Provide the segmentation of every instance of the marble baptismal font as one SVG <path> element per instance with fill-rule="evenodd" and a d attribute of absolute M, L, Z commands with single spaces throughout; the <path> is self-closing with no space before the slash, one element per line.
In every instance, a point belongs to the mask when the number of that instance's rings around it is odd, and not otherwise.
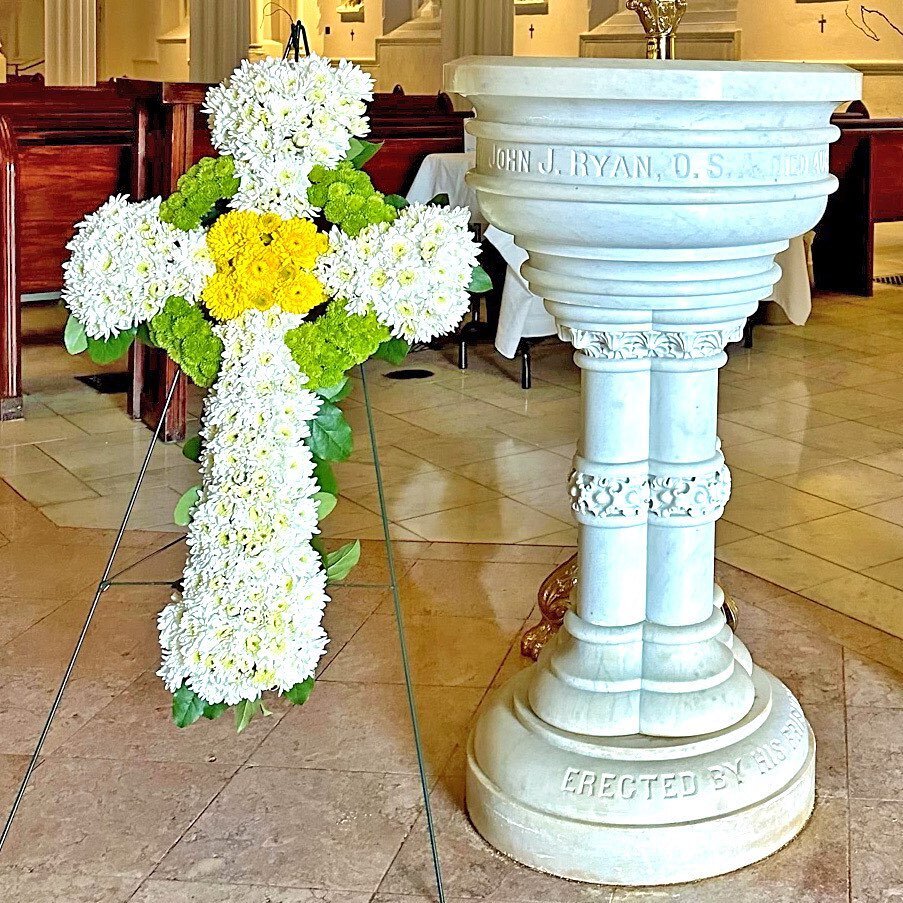
<path fill-rule="evenodd" d="M 467 127 L 477 138 L 476 166 L 469 176 L 485 217 L 530 254 L 522 273 L 556 319 L 560 337 L 572 344 L 582 373 L 583 429 L 569 488 L 579 532 L 577 582 L 564 624 L 533 665 L 508 682 L 486 706 L 468 743 L 467 807 L 476 829 L 497 849 L 534 868 L 577 880 L 628 885 L 682 882 L 731 871 L 773 853 L 803 829 L 814 804 L 814 737 L 799 703 L 781 682 L 756 665 L 724 620 L 722 591 L 714 584 L 714 527 L 730 494 L 730 477 L 716 433 L 718 377 L 726 345 L 740 338 L 745 321 L 778 280 L 775 255 L 818 222 L 837 181 L 828 172 L 828 147 L 838 134 L 828 120 L 838 103 L 860 97 L 861 75 L 838 65 L 473 57 L 446 66 L 446 87 L 471 101 L 477 116 Z"/>

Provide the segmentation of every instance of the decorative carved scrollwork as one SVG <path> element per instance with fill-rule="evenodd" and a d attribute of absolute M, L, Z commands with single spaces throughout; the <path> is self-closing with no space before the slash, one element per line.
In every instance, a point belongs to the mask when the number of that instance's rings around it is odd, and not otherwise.
<path fill-rule="evenodd" d="M 592 358 L 611 360 L 636 360 L 656 358 L 681 359 L 695 359 L 709 357 L 719 354 L 728 343 L 739 341 L 743 336 L 742 324 L 723 329 L 700 331 L 623 331 L 617 332 L 582 330 L 566 326 L 559 326 L 559 338 L 571 343 L 575 349 Z"/>

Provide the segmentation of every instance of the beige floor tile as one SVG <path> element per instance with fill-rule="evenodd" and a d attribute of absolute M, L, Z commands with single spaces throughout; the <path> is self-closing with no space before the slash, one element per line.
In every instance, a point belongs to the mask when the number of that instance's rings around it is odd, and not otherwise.
<path fill-rule="evenodd" d="M 802 591 L 803 595 L 844 614 L 897 636 L 903 636 L 903 591 L 879 582 L 862 574 L 848 574 L 843 577 L 810 587 Z"/>
<path fill-rule="evenodd" d="M 49 465 L 47 469 L 37 473 L 19 474 L 7 476 L 6 480 L 13 488 L 34 505 L 39 507 L 98 497 L 94 490 L 52 460 L 48 459 Z"/>
<path fill-rule="evenodd" d="M 857 903 L 887 903 L 903 896 L 903 860 L 898 854 L 900 833 L 903 822 L 903 802 L 863 801 L 852 799 L 850 803 L 850 827 L 851 899 Z"/>
<path fill-rule="evenodd" d="M 341 498 L 332 513 L 321 523 L 320 528 L 324 537 L 345 537 L 351 535 L 362 539 L 364 531 L 374 528 L 381 528 L 382 524 L 380 516 L 376 513 L 360 506 L 349 498 Z"/>
<path fill-rule="evenodd" d="M 405 631 L 414 682 L 421 685 L 484 688 L 489 685 L 522 624 L 522 619 L 496 620 L 448 616 L 419 617 L 408 615 L 405 619 Z M 402 683 L 403 679 L 397 629 L 393 617 L 378 614 L 369 619 L 325 670 L 323 678 L 331 681 L 369 683 Z"/>
<path fill-rule="evenodd" d="M 788 433 L 838 422 L 841 418 L 806 405 L 782 401 L 778 401 L 757 407 L 735 410 L 723 415 L 724 420 L 772 435 L 784 436 Z M 819 394 L 818 399 L 826 397 Z"/>
<path fill-rule="evenodd" d="M 399 588 L 405 611 L 415 615 L 440 615 L 523 620 L 530 612 L 535 602 L 540 585 L 554 567 L 547 563 L 476 561 L 421 560 L 416 562 L 402 579 Z"/>
<path fill-rule="evenodd" d="M 152 670 L 143 674 L 105 708 L 90 717 L 80 730 L 57 745 L 55 755 L 69 758 L 200 764 L 215 762 L 224 765 L 241 765 L 276 726 L 291 705 L 277 700 L 268 700 L 267 707 L 274 713 L 270 717 L 254 719 L 249 727 L 241 734 L 236 733 L 231 711 L 214 721 L 203 719 L 186 729 L 180 729 L 172 722 L 172 694 L 166 690 L 160 678 Z"/>
<path fill-rule="evenodd" d="M 769 438 L 769 434 L 738 423 L 734 423 L 727 419 L 720 419 L 718 422 L 718 434 L 725 446 L 736 446 L 745 443 Z"/>
<path fill-rule="evenodd" d="M 538 538 L 522 541 L 521 544 L 531 544 L 535 543 L 552 544 L 560 544 L 569 547 L 577 547 L 578 532 L 576 527 L 571 527 Z M 573 552 L 573 548 L 569 549 Z"/>
<path fill-rule="evenodd" d="M 53 469 L 56 465 L 55 461 L 44 453 L 37 445 L 19 445 L 4 448 L 0 448 L 0 476 L 7 480 L 11 477 L 32 474 Z"/>
<path fill-rule="evenodd" d="M 449 436 L 468 434 L 480 435 L 479 430 L 484 429 L 491 430 L 503 421 L 517 422 L 526 419 L 518 415 L 481 400 L 468 399 L 458 404 L 430 409 L 406 412 L 398 415 L 400 420 L 430 433 Z"/>
<path fill-rule="evenodd" d="M 753 531 L 747 529 L 732 523 L 722 518 L 716 524 L 716 547 L 728 544 L 754 535 Z"/>
<path fill-rule="evenodd" d="M 549 415 L 539 419 L 522 417 L 519 421 L 511 421 L 497 424 L 496 429 L 507 435 L 543 448 L 561 445 L 567 443 L 575 444 L 581 433 L 580 417 L 575 413 L 563 411 Z"/>
<path fill-rule="evenodd" d="M 862 462 L 873 467 L 891 472 L 899 475 L 903 475 L 903 448 L 899 448 L 873 455 L 867 456 L 861 458 Z"/>
<path fill-rule="evenodd" d="M 850 796 L 862 799 L 890 799 L 903 802 L 903 749 L 899 741 L 903 727 L 903 709 L 853 706 L 849 705 L 847 709 L 847 722 L 850 775 Z"/>
<path fill-rule="evenodd" d="M 405 382 L 391 381 L 382 376 L 382 381 L 369 386 L 371 403 L 374 409 L 391 414 L 396 414 L 427 409 L 433 409 L 449 405 L 458 405 L 471 400 L 460 393 L 430 380 L 417 381 L 416 388 Z"/>
<path fill-rule="evenodd" d="M 806 702 L 804 706 L 804 712 L 816 737 L 816 792 L 821 799 L 833 796 L 846 798 L 848 790 L 848 775 L 846 721 L 846 711 L 842 701 L 831 703 Z"/>
<path fill-rule="evenodd" d="M 73 424 L 61 417 L 40 417 L 30 420 L 8 421 L 0 423 L 0 447 L 7 447 L 26 444 L 52 442 L 57 440 L 74 439 L 85 436 L 84 432 Z"/>
<path fill-rule="evenodd" d="M 518 542 L 548 535 L 567 528 L 568 524 L 533 510 L 507 497 L 494 500 L 405 520 L 400 524 L 420 537 L 433 541 L 470 542 Z"/>
<path fill-rule="evenodd" d="M 889 380 L 878 378 L 871 378 L 863 388 L 870 393 L 876 395 L 903 401 L 903 379 L 899 378 Z M 865 370 L 870 370 L 860 365 L 855 365 L 852 369 Z M 886 372 L 878 371 L 884 378 L 888 375 Z"/>
<path fill-rule="evenodd" d="M 534 545 L 506 545 L 451 543 L 436 542 L 429 544 L 428 548 L 418 554 L 418 559 L 429 560 L 520 562 L 557 565 L 570 556 L 572 550 L 553 545 L 540 544 Z"/>
<path fill-rule="evenodd" d="M 114 530 L 120 526 L 131 492 L 120 492 L 115 494 L 62 503 L 46 505 L 41 509 L 48 518 L 60 526 L 81 526 L 87 523 Z M 172 515 L 181 494 L 167 487 L 150 487 L 140 492 L 129 521 L 133 528 L 165 529 L 172 526 Z"/>
<path fill-rule="evenodd" d="M 899 436 L 903 436 L 903 418 L 899 417 L 899 412 L 892 411 L 887 413 L 875 414 L 855 418 L 856 421 L 867 426 L 894 433 Z"/>
<path fill-rule="evenodd" d="M 449 899 L 471 899 L 499 901 L 529 901 L 533 903 L 609 903 L 611 889 L 558 879 L 527 868 L 499 854 L 479 837 L 466 816 L 463 801 L 463 756 L 457 755 L 454 764 L 443 777 L 431 795 L 446 894 Z M 401 903 L 405 900 L 435 899 L 429 847 L 422 816 L 415 825 L 380 885 L 380 892 L 376 899 L 382 903 Z"/>
<path fill-rule="evenodd" d="M 845 511 L 842 506 L 769 480 L 764 480 L 733 489 L 725 511 L 725 517 L 732 523 L 759 533 L 763 533 L 783 527 L 802 523 Z"/>
<path fill-rule="evenodd" d="M 899 558 L 903 549 L 903 527 L 857 511 L 846 511 L 803 524 L 777 530 L 770 534 L 775 539 L 854 570 L 870 567 Z"/>
<path fill-rule="evenodd" d="M 436 466 L 447 468 L 455 468 L 481 461 L 485 461 L 535 450 L 535 446 L 495 431 L 491 434 L 484 434 L 472 438 L 468 437 L 466 442 L 456 439 L 436 439 L 421 443 L 412 443 L 407 446 L 411 454 L 425 462 L 429 462 Z"/>
<path fill-rule="evenodd" d="M 898 589 L 903 590 L 903 558 L 880 565 L 866 569 L 863 573 L 867 576 L 889 585 Z"/>
<path fill-rule="evenodd" d="M 132 900 L 141 879 L 79 874 L 63 870 L 42 871 L 36 872 L 30 869 L 0 868 L 0 895 L 5 903 L 34 903 L 48 901 L 64 901 L 68 903 L 125 903 Z"/>
<path fill-rule="evenodd" d="M 304 707 L 296 707 L 287 714 L 251 756 L 251 765 L 379 773 L 418 774 L 418 766 L 406 693 L 401 685 L 382 686 L 375 698 L 373 685 L 320 681 Z M 420 730 L 425 762 L 431 773 L 438 774 L 445 765 L 456 746 L 465 742 L 470 721 L 485 692 L 482 688 L 418 687 L 416 695 Z"/>
<path fill-rule="evenodd" d="M 478 482 L 446 471 L 436 471 L 408 475 L 397 481 L 386 482 L 384 485 L 388 515 L 394 522 L 498 498 L 501 493 Z M 343 490 L 340 484 L 340 492 L 347 498 L 371 512 L 380 513 L 380 504 L 377 489 L 374 485 L 360 486 Z"/>
<path fill-rule="evenodd" d="M 39 596 L 30 598 L 0 595 L 0 646 L 4 645 L 64 604 L 64 600 Z"/>
<path fill-rule="evenodd" d="M 571 506 L 571 499 L 567 491 L 567 485 L 565 481 L 561 481 L 543 488 L 512 494 L 513 499 L 533 509 L 555 518 L 564 523 L 570 523 L 572 528 L 576 529 L 573 512 Z"/>
<path fill-rule="evenodd" d="M 378 608 L 392 603 L 391 591 L 378 589 L 365 589 L 338 585 L 329 589 L 330 601 L 327 605 L 323 620 L 323 627 L 329 638 L 326 652 L 318 664 L 317 674 L 320 676 L 367 620 Z"/>
<path fill-rule="evenodd" d="M 845 675 L 846 697 L 849 705 L 862 707 L 903 709 L 903 672 L 890 668 L 863 656 L 845 650 Z"/>
<path fill-rule="evenodd" d="M 275 888 L 271 885 L 257 885 L 169 880 L 147 879 L 134 896 L 130 898 L 129 903 L 370 903 L 371 894 L 304 888 Z"/>
<path fill-rule="evenodd" d="M 748 626 L 741 620 L 737 634 L 747 645 L 755 661 L 785 683 L 804 706 L 808 703 L 840 705 L 844 699 L 842 646 L 813 632 L 795 628 L 785 629 L 775 626 L 765 628 Z"/>
<path fill-rule="evenodd" d="M 764 479 L 766 478 L 735 466 L 731 466 L 730 470 L 732 486 L 735 489 Z"/>
<path fill-rule="evenodd" d="M 572 469 L 571 462 L 549 451 L 538 449 L 529 452 L 502 457 L 466 465 L 456 468 L 457 472 L 469 479 L 490 487 L 510 496 L 550 486 L 558 486 L 561 496 L 567 498 L 566 482 Z"/>
<path fill-rule="evenodd" d="M 884 371 L 857 361 L 833 360 L 814 364 L 805 371 L 810 375 L 846 387 L 866 387 L 877 394 L 886 394 L 876 390 L 873 384 L 877 385 L 885 382 L 888 374 Z"/>
<path fill-rule="evenodd" d="M 844 421 L 839 423 L 789 434 L 787 438 L 810 448 L 843 457 L 860 459 L 898 448 L 901 442 L 899 435 L 873 426 L 851 421 Z"/>
<path fill-rule="evenodd" d="M 903 497 L 898 497 L 867 506 L 862 509 L 864 513 L 866 513 L 898 525 L 903 526 Z"/>
<path fill-rule="evenodd" d="M 891 412 L 898 411 L 903 407 L 903 399 L 873 394 L 867 386 L 862 388 L 845 388 L 827 392 L 823 392 L 809 398 L 807 402 L 812 409 L 846 419 L 858 419 L 874 415 L 894 416 Z M 798 429 L 814 428 L 821 425 L 816 422 L 801 425 Z M 788 431 L 793 429 L 789 426 Z"/>
<path fill-rule="evenodd" d="M 115 408 L 76 413 L 69 413 L 65 415 L 66 419 L 77 426 L 86 433 L 93 435 L 120 432 L 131 429 L 140 429 L 141 425 L 135 422 L 123 409 Z"/>
<path fill-rule="evenodd" d="M 718 559 L 778 585 L 796 591 L 848 574 L 842 567 L 766 536 L 754 536 L 717 548 Z"/>
<path fill-rule="evenodd" d="M 745 443 L 735 448 L 725 447 L 725 454 L 730 468 L 736 467 L 763 477 L 777 478 L 812 468 L 838 463 L 844 456 L 811 447 L 786 439 L 776 437 L 767 439 Z"/>
<path fill-rule="evenodd" d="M 781 477 L 781 481 L 802 491 L 832 501 L 850 508 L 859 508 L 903 495 L 903 476 L 897 476 L 885 471 L 854 460 Z"/>
<path fill-rule="evenodd" d="M 243 884 L 264 883 L 373 892 L 397 852 L 421 806 L 419 782 L 412 776 L 260 767 L 240 771 L 180 842 L 170 851 L 156 872 L 156 878 L 202 879 Z"/>
<path fill-rule="evenodd" d="M 50 758 L 35 773 L 34 789 L 27 795 L 0 863 L 47 874 L 62 870 L 93 878 L 98 876 L 145 877 L 224 786 L 233 769 L 215 764 L 195 765 Z"/>
<path fill-rule="evenodd" d="M 113 410 L 122 410 L 123 405 L 120 401 L 121 396 L 100 393 L 85 385 L 67 382 L 59 384 L 55 389 L 37 393 L 34 397 L 56 413 L 67 417 L 73 414 L 96 411 Z"/>

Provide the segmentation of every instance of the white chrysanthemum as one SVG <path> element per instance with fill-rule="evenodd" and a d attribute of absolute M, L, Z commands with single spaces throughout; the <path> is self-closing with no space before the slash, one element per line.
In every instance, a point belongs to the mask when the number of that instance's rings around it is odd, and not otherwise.
<path fill-rule="evenodd" d="M 312 676 L 328 641 L 320 622 L 326 601 L 326 575 L 311 540 L 318 531 L 314 461 L 304 441 L 321 402 L 318 396 L 304 387 L 306 380 L 291 357 L 284 335 L 304 318 L 283 312 L 248 310 L 239 317 L 213 327 L 225 345 L 219 379 L 206 400 L 203 421 L 202 491 L 188 533 L 189 555 L 185 570 L 183 591 L 159 616 L 163 662 L 159 674 L 172 692 L 185 683 L 207 702 L 235 704 L 273 689 L 284 691 Z"/>
<path fill-rule="evenodd" d="M 63 265 L 64 275 L 63 300 L 70 311 L 84 326 L 89 338 L 104 339 L 149 320 L 160 311 L 169 295 L 181 295 L 194 303 L 214 266 L 207 253 L 204 233 L 200 230 L 183 232 L 159 219 L 160 198 L 130 203 L 125 195 L 113 197 L 76 226 L 76 233 L 67 246 L 72 256 Z"/>
<path fill-rule="evenodd" d="M 233 155 L 240 188 L 230 203 L 235 208 L 277 213 L 285 218 L 308 216 L 314 211 L 307 198 L 310 170 L 317 164 L 332 168 L 347 155 L 351 138 L 367 134 L 366 101 L 372 99 L 373 80 L 365 71 L 343 59 L 336 66 L 314 54 L 297 61 L 268 58 L 252 63 L 244 59 L 226 82 L 209 90 L 204 109 L 210 116 L 212 143 L 221 153 Z"/>
<path fill-rule="evenodd" d="M 334 229 L 330 235 L 330 251 L 319 259 L 317 274 L 331 295 L 344 300 L 350 311 L 361 314 L 372 308 L 378 318 L 395 336 L 406 340 L 427 342 L 454 329 L 469 308 L 468 286 L 477 260 L 479 248 L 468 228 L 469 212 L 463 208 L 452 209 L 418 204 L 406 207 L 393 223 L 370 226 L 354 238 Z"/>

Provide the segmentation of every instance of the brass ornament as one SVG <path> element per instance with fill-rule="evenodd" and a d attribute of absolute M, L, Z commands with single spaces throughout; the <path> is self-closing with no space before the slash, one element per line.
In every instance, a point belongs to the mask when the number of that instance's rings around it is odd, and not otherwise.
<path fill-rule="evenodd" d="M 639 17 L 647 37 L 646 53 L 647 59 L 674 59 L 674 35 L 683 16 L 687 9 L 687 0 L 628 0 L 627 9 L 636 12 Z"/>
<path fill-rule="evenodd" d="M 521 640 L 521 655 L 535 661 L 545 645 L 559 630 L 571 605 L 570 596 L 577 582 L 578 566 L 577 555 L 575 554 L 557 567 L 542 583 L 538 595 L 538 604 L 541 614 L 540 622 L 526 631 Z M 724 600 L 722 607 L 726 622 L 731 630 L 735 632 L 739 619 L 738 606 L 734 599 L 722 589 Z"/>

